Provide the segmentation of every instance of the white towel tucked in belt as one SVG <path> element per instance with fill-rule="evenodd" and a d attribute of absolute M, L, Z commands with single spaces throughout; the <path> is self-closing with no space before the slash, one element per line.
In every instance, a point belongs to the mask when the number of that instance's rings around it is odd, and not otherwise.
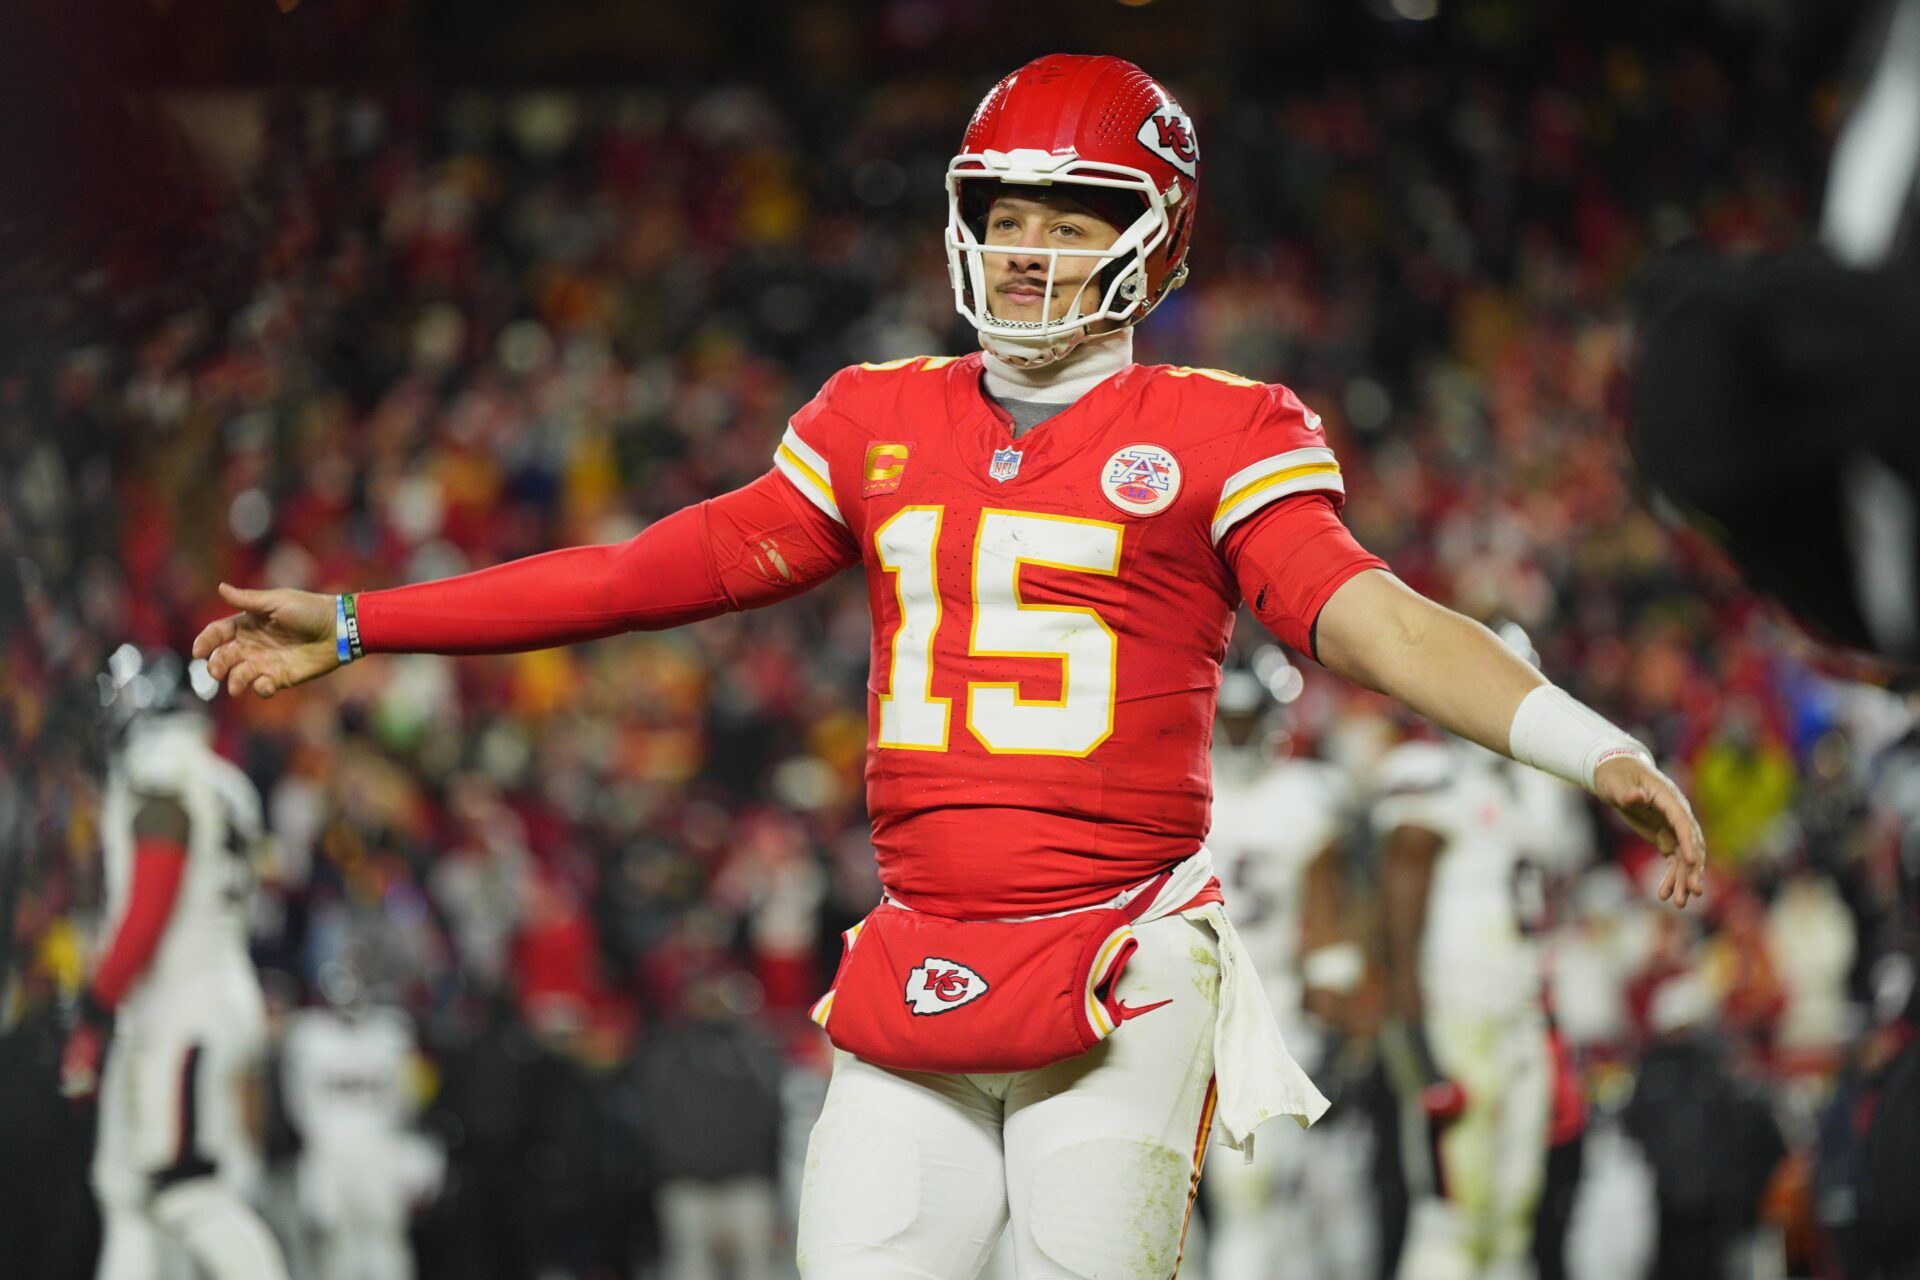
<path fill-rule="evenodd" d="M 1220 904 L 1209 904 L 1183 913 L 1207 923 L 1218 939 L 1221 978 L 1214 1038 L 1215 1071 L 1218 1095 L 1215 1115 L 1230 1147 L 1250 1154 L 1254 1131 L 1264 1122 L 1282 1115 L 1293 1116 L 1303 1128 L 1324 1115 L 1330 1104 L 1288 1051 L 1252 959 Z M 1199 894 L 1214 876 L 1210 852 L 1204 847 L 1175 867 L 1172 877 L 1140 922 L 1163 917 Z"/>

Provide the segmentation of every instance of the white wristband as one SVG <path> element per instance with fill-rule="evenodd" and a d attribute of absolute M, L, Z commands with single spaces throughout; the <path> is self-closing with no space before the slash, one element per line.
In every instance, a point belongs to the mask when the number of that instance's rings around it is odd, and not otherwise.
<path fill-rule="evenodd" d="M 1305 986 L 1312 989 L 1321 989 L 1344 995 L 1358 988 L 1365 975 L 1366 963 L 1365 953 L 1358 944 L 1351 942 L 1326 944 L 1307 952 L 1301 959 L 1301 975 Z"/>
<path fill-rule="evenodd" d="M 1509 753 L 1512 758 L 1592 791 L 1596 769 L 1606 760 L 1628 754 L 1653 763 L 1652 754 L 1644 745 L 1554 685 L 1546 684 L 1529 691 L 1516 710 L 1510 730 Z"/>

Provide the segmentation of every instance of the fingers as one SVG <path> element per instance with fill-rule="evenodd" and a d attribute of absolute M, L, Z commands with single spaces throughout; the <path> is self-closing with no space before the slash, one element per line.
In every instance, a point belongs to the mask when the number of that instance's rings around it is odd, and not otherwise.
<path fill-rule="evenodd" d="M 208 624 L 196 637 L 192 644 L 191 655 L 197 659 L 208 659 L 217 647 L 233 640 L 237 633 L 239 620 L 237 616 L 229 616 Z"/>
<path fill-rule="evenodd" d="M 1674 835 L 1654 799 L 1653 792 L 1637 787 L 1620 796 L 1614 803 L 1632 828 L 1654 844 L 1664 854 L 1670 854 L 1674 847 Z"/>
<path fill-rule="evenodd" d="M 1705 845 L 1698 823 L 1682 795 L 1670 784 L 1652 790 L 1645 798 L 1660 820 L 1660 848 L 1670 861 L 1661 883 L 1660 899 L 1673 901 L 1676 907 L 1683 909 L 1694 896 L 1703 896 L 1705 888 Z"/>
<path fill-rule="evenodd" d="M 1676 906 L 1685 907 L 1691 897 L 1705 894 L 1705 856 L 1704 841 L 1696 819 L 1677 790 L 1662 787 L 1652 798 L 1674 833 L 1674 847 L 1670 855 L 1669 877 L 1674 881 Z"/>
<path fill-rule="evenodd" d="M 217 651 L 208 661 L 208 670 L 218 679 L 224 679 L 228 695 L 236 698 L 249 689 L 260 698 L 270 699 L 283 687 L 289 686 L 294 681 L 283 681 L 282 677 L 267 673 L 256 659 L 235 654 L 230 646 Z"/>
<path fill-rule="evenodd" d="M 231 667 L 226 677 L 226 685 L 229 696 L 237 697 L 257 681 L 268 679 L 251 659 L 243 659 Z"/>
<path fill-rule="evenodd" d="M 240 615 L 231 615 L 209 624 L 195 637 L 192 649 L 193 657 L 207 659 L 209 673 L 216 679 L 224 679 L 241 656 L 237 642 L 246 613 L 262 613 L 270 610 L 269 593 L 240 589 L 223 582 L 218 585 L 218 592 L 226 603 L 245 612 Z M 240 690 L 229 688 L 230 693 L 237 694 Z"/>
<path fill-rule="evenodd" d="M 225 679 L 231 669 L 242 660 L 243 655 L 241 646 L 236 639 L 231 639 L 213 650 L 207 655 L 208 673 L 216 680 Z"/>
<path fill-rule="evenodd" d="M 254 613 L 271 613 L 274 607 L 273 592 L 237 588 L 223 582 L 219 584 L 218 590 L 223 600 L 235 608 Z"/>
<path fill-rule="evenodd" d="M 1668 863 L 1658 887 L 1658 897 L 1682 909 L 1695 897 L 1704 895 L 1706 851 L 1702 831 L 1683 794 L 1671 780 L 1657 773 L 1650 778 L 1638 779 L 1611 800 L 1633 828 L 1654 843 Z"/>

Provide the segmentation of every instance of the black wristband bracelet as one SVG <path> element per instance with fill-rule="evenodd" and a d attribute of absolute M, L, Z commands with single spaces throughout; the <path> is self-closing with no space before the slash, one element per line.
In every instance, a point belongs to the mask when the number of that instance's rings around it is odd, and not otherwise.
<path fill-rule="evenodd" d="M 366 655 L 361 641 L 360 628 L 357 613 L 357 594 L 342 595 L 348 645 L 352 660 L 359 660 Z"/>

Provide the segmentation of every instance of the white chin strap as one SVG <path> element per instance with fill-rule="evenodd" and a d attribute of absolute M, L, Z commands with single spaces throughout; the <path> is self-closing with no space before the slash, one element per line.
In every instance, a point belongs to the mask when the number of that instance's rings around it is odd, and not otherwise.
<path fill-rule="evenodd" d="M 977 331 L 982 348 L 1007 363 L 1022 368 L 1038 368 L 1057 362 L 1081 346 L 1088 336 L 1084 323 L 1064 329 L 1055 329 L 1043 336 L 1039 331 L 1044 327 L 1036 321 L 1032 338 L 981 329 Z"/>
<path fill-rule="evenodd" d="M 995 321 L 1004 328 L 997 330 L 982 328 L 976 330 L 983 349 L 1009 364 L 1022 368 L 1040 368 L 1054 363 L 1073 353 L 1093 336 L 1086 331 L 1090 320 L 1082 318 L 1081 304 L 1089 284 L 1098 283 L 1095 277 L 1081 283 L 1064 315 L 1051 322 Z M 1049 304 L 1053 289 L 1050 271 L 1047 291 Z M 1018 332 L 1008 333 L 1004 329 L 1031 330 L 1030 334 Z"/>

